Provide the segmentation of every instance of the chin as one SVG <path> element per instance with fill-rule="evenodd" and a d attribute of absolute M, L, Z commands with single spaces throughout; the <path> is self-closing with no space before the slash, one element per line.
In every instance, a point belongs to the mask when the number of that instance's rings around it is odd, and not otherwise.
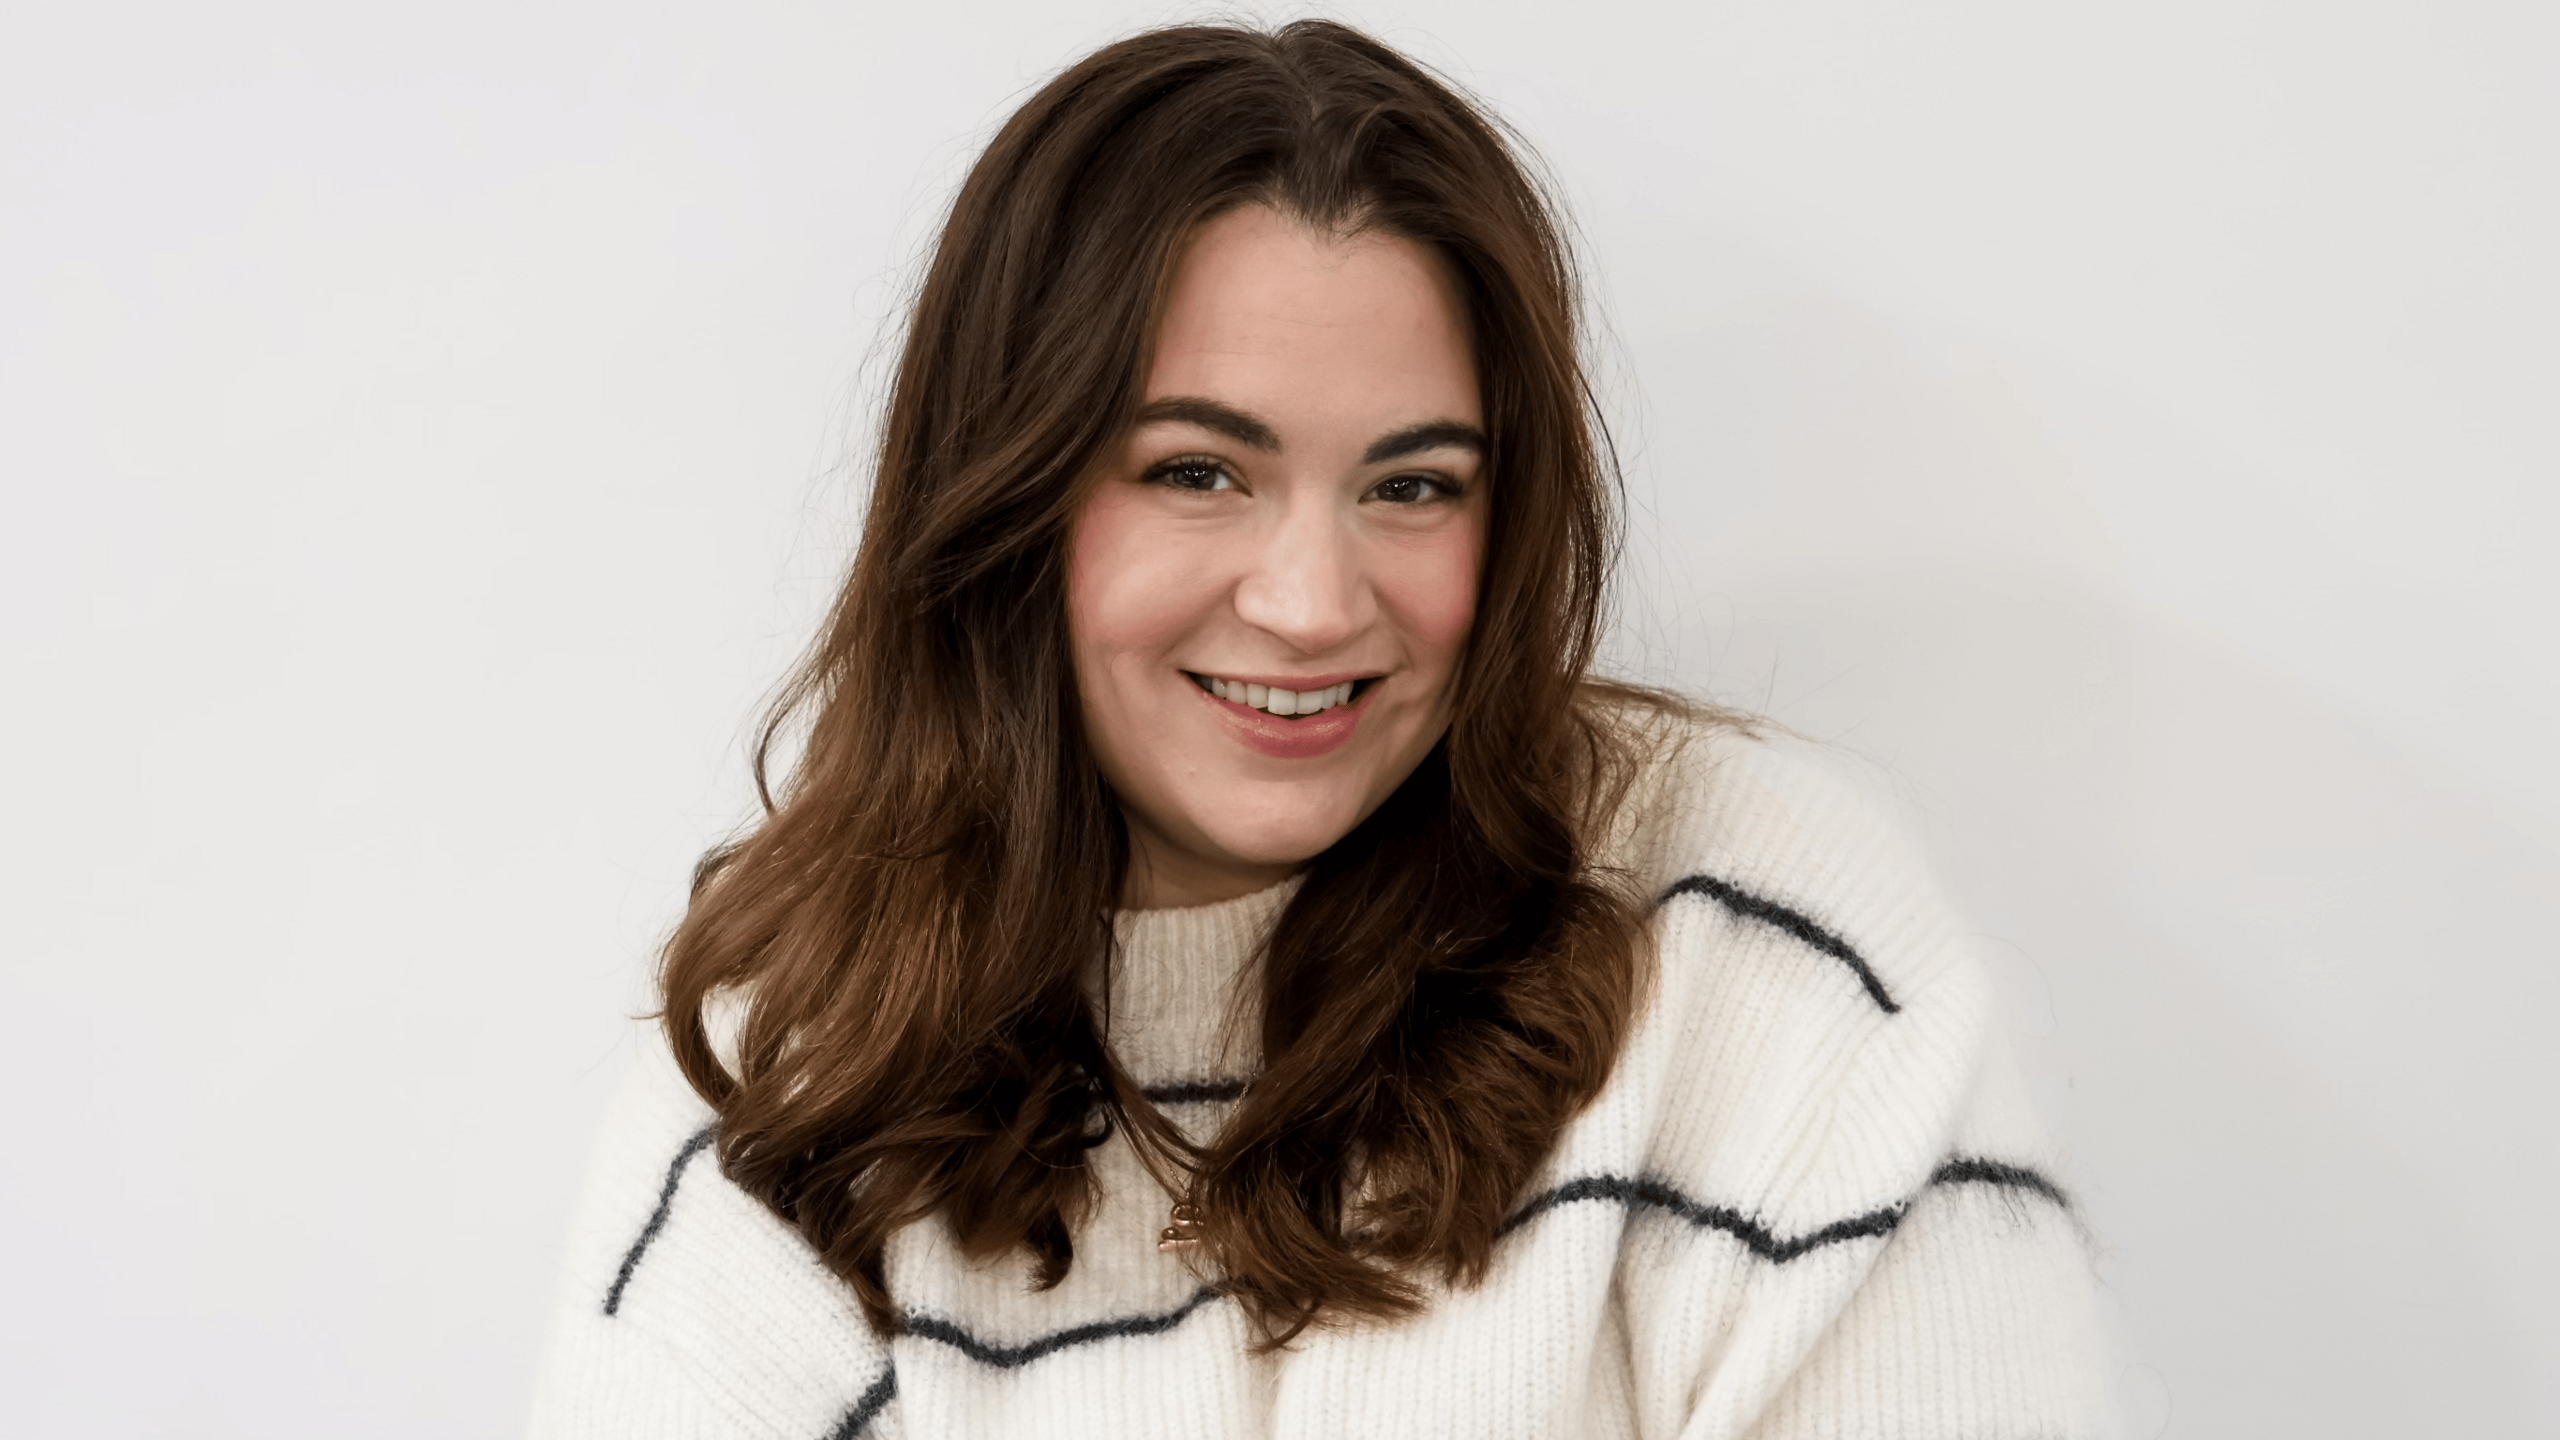
<path fill-rule="evenodd" d="M 1365 811 L 1355 802 L 1327 801 L 1249 816 L 1229 812 L 1200 826 L 1205 838 L 1219 851 L 1251 865 L 1298 865 L 1323 852 L 1358 825 Z"/>

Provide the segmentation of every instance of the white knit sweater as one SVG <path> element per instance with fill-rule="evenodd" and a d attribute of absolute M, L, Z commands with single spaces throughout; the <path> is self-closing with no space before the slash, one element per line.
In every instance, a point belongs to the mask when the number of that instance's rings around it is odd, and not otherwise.
<path fill-rule="evenodd" d="M 711 1116 L 654 1043 L 597 1140 L 531 1425 L 536 1440 L 572 1437 L 1307 1437 L 1378 1436 L 1901 1437 L 1975 1440 L 2108 1434 L 2109 1374 L 2082 1235 L 1995 1027 L 1985 983 L 1920 862 L 1877 812 L 1797 747 L 1673 725 L 1603 852 L 1655 895 L 1659 977 L 1602 1096 L 1573 1124 L 1521 1199 L 1486 1280 L 1470 1290 L 1435 1287 L 1420 1317 L 1312 1330 L 1280 1353 L 1253 1357 L 1243 1315 L 1156 1241 L 1170 1201 L 1117 1137 L 1093 1153 L 1103 1196 L 1063 1285 L 1034 1292 L 1022 1256 L 983 1266 L 962 1259 L 937 1221 L 894 1237 L 885 1270 L 907 1332 L 884 1343 L 793 1231 L 722 1177 L 708 1146 Z M 1127 1067 L 1186 1126 L 1214 1128 L 1257 1059 L 1233 1001 L 1293 883 L 1220 905 L 1122 914 L 1110 1038 Z"/>

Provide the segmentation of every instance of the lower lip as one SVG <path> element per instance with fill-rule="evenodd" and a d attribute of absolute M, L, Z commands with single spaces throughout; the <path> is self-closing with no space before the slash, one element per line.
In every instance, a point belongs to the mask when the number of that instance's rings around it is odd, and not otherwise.
<path fill-rule="evenodd" d="M 1186 680 L 1202 701 L 1211 706 L 1226 729 L 1236 740 L 1261 753 L 1281 759 L 1304 759 L 1325 755 L 1349 741 L 1376 686 L 1374 681 L 1362 686 L 1360 694 L 1353 700 L 1303 718 L 1283 718 L 1244 704 L 1223 699 Z"/>

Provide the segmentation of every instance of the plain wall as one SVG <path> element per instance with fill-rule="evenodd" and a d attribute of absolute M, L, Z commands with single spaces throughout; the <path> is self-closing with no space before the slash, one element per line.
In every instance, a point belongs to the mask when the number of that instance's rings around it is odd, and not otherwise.
<path fill-rule="evenodd" d="M 0 1006 L 0 1427 L 15 1437 L 507 1434 L 524 1407 L 584 1141 L 623 1064 L 651 950 L 680 910 L 688 865 L 746 813 L 745 722 L 809 631 L 847 552 L 886 322 L 961 166 L 1027 87 L 1096 42 L 1194 10 L 1116 5 L 13 5 L 0 14 Z M 1926 835 L 2000 974 L 2122 1320 L 2137 1436 L 2560 1434 L 2560 1228 L 2551 1225 L 2560 909 L 2558 362 L 2560 27 L 2541 4 L 2371 3 L 1493 5 L 1477 1 L 1343 10 L 1488 96 L 1545 154 L 1584 231 L 1633 506 L 1619 666 L 1757 707 L 1862 759 Z"/>

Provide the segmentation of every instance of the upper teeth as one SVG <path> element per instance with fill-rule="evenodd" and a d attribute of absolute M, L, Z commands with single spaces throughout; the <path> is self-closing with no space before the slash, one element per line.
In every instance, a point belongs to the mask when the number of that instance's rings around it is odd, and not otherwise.
<path fill-rule="evenodd" d="M 1202 677 L 1210 691 L 1220 698 L 1247 705 L 1278 716 L 1313 714 L 1349 701 L 1356 682 L 1345 682 L 1310 690 L 1298 691 L 1213 677 Z"/>

